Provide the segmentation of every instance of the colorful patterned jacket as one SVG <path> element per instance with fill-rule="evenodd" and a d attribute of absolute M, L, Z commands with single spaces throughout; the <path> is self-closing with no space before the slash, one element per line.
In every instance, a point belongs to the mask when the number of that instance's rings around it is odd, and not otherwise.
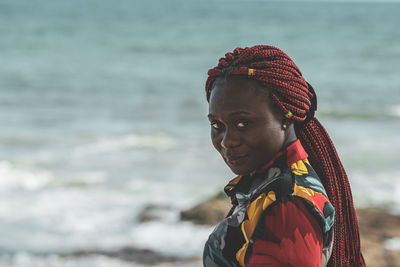
<path fill-rule="evenodd" d="M 308 155 L 304 150 L 299 140 L 297 140 L 275 156 L 271 161 L 255 174 L 236 177 L 225 187 L 225 191 L 231 198 L 233 206 L 227 217 L 216 226 L 205 245 L 203 257 L 203 263 L 205 267 L 241 266 L 280 266 L 290 266 L 303 267 L 326 266 L 332 251 L 333 239 L 334 209 L 329 200 L 322 184 L 307 159 Z"/>

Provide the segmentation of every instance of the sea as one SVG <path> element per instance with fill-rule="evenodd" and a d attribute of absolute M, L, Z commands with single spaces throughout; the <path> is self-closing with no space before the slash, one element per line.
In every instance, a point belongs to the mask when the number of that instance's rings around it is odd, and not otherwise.
<path fill-rule="evenodd" d="M 217 194 L 233 176 L 212 146 L 207 115 L 208 108 L 204 88 L 208 70 L 216 65 L 220 57 L 237 47 L 267 44 L 279 47 L 292 57 L 318 95 L 318 109 L 316 114 L 331 136 L 349 176 L 356 207 L 382 207 L 400 215 L 400 30 L 400 1 L 273 1 L 251 0 L 113 0 L 0 0 L 0 266 L 14 267 L 105 266 L 111 267 L 138 266 L 143 264 L 92 253 L 81 253 L 79 257 L 61 257 L 81 251 L 112 250 L 127 247 L 149 250 L 167 256 L 201 258 L 203 245 L 213 226 L 201 226 L 180 220 L 180 212 Z M 159 209 L 159 219 L 143 222 L 139 217 L 151 207 Z M 200 261 L 187 263 L 160 263 L 153 266 L 202 266 Z M 390 246 L 400 248 L 399 241 L 393 240 Z"/>

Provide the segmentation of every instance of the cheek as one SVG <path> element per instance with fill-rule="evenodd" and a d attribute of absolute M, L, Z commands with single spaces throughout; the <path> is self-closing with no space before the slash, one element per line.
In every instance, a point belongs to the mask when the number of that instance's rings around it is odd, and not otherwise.
<path fill-rule="evenodd" d="M 212 130 L 211 131 L 211 140 L 213 145 L 216 150 L 220 152 L 221 148 L 221 141 L 219 135 Z"/>
<path fill-rule="evenodd" d="M 268 156 L 272 155 L 273 156 L 274 155 L 282 149 L 284 142 L 285 138 L 284 133 L 280 128 L 275 128 L 273 129 L 268 129 L 262 132 L 262 133 L 256 140 L 255 138 L 253 144 L 252 142 L 252 146 L 258 153 L 256 154 L 268 155 Z"/>
<path fill-rule="evenodd" d="M 284 140 L 285 140 L 284 136 L 284 132 L 279 129 L 279 131 L 277 128 L 277 130 L 270 133 L 269 136 L 269 137 L 265 143 L 267 147 L 268 145 L 269 147 L 270 153 L 274 154 L 274 155 L 278 152 L 283 148 Z"/>

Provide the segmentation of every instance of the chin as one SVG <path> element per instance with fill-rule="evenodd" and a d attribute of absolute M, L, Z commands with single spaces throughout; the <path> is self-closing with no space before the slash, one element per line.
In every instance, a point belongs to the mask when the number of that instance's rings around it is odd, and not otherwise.
<path fill-rule="evenodd" d="M 250 170 L 242 169 L 231 167 L 229 166 L 232 172 L 237 175 L 242 176 L 244 176 L 249 174 L 253 171 Z"/>
<path fill-rule="evenodd" d="M 224 160 L 226 164 L 233 173 L 240 176 L 244 176 L 249 174 L 252 173 L 255 169 L 255 167 L 253 166 L 247 166 L 250 164 L 245 164 L 249 162 L 245 162 L 242 164 L 235 165 L 231 164 L 224 159 Z"/>

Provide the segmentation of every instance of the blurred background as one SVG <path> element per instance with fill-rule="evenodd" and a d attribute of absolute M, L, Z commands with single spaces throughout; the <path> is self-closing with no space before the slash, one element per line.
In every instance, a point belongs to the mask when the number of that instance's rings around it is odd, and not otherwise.
<path fill-rule="evenodd" d="M 179 213 L 219 192 L 233 176 L 210 144 L 204 87 L 207 70 L 216 65 L 219 58 L 236 47 L 263 44 L 278 46 L 294 60 L 318 95 L 318 110 L 316 114 L 331 135 L 350 178 L 356 207 L 383 207 L 395 214 L 400 214 L 400 143 L 399 139 L 400 123 L 400 2 L 327 1 L 171 0 L 85 0 L 0 0 L 0 266 L 22 267 L 27 266 L 143 266 L 140 262 L 129 262 L 122 259 L 92 252 L 97 250 L 108 251 L 128 247 L 174 257 L 201 257 L 203 245 L 213 227 L 197 225 L 179 220 Z M 150 207 L 157 207 L 158 220 L 143 220 L 142 215 Z M 157 266 L 201 266 L 201 262 L 161 263 Z M 400 250 L 400 239 L 393 239 L 391 246 Z"/>

